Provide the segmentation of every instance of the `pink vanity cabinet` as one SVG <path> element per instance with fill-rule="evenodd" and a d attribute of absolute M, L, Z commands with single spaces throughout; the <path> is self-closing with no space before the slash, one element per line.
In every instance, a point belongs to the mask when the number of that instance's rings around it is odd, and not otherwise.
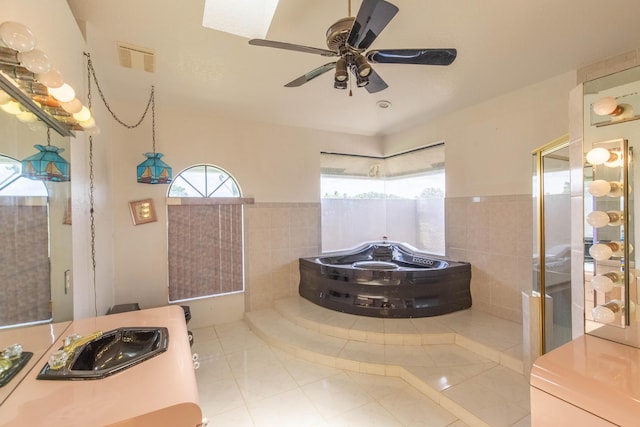
<path fill-rule="evenodd" d="M 640 425 L 640 350 L 636 348 L 588 335 L 584 335 L 538 358 L 533 365 L 530 378 L 531 390 L 531 427 L 570 426 L 583 427 L 636 426 Z"/>
<path fill-rule="evenodd" d="M 73 321 L 17 386 L 0 407 L 0 427 L 12 426 L 83 427 L 89 426 L 138 427 L 195 427 L 201 425 L 202 415 L 198 403 L 197 388 L 183 311 L 178 305 L 130 312 Z M 153 357 L 103 379 L 63 381 L 59 380 L 39 380 L 35 378 L 52 352 L 63 346 L 65 336 L 76 333 L 84 337 L 98 331 L 105 332 L 119 327 L 167 327 L 169 336 L 167 350 Z"/>

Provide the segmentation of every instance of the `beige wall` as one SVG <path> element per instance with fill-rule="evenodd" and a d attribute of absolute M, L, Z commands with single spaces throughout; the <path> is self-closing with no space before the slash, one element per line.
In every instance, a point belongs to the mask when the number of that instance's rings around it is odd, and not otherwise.
<path fill-rule="evenodd" d="M 531 151 L 568 132 L 568 93 L 575 85 L 575 72 L 569 72 L 470 107 L 386 138 L 384 142 L 385 155 L 440 141 L 445 141 L 446 197 L 462 197 L 531 194 Z"/>
<path fill-rule="evenodd" d="M 532 150 L 568 133 L 568 93 L 575 85 L 575 72 L 570 72 L 481 103 L 387 138 L 384 142 L 384 150 L 386 155 L 434 142 L 445 141 L 447 255 L 455 259 L 470 262 L 472 266 L 471 288 L 474 307 L 516 322 L 522 322 L 520 294 L 531 290 L 532 278 L 533 219 L 532 214 Z"/>
<path fill-rule="evenodd" d="M 164 160 L 173 167 L 174 176 L 192 164 L 207 163 L 222 167 L 237 179 L 245 197 L 254 197 L 255 205 L 245 207 L 245 271 L 247 294 L 244 302 L 235 295 L 189 302 L 192 312 L 192 324 L 229 321 L 241 318 L 245 309 L 267 307 L 275 296 L 295 295 L 297 291 L 297 258 L 319 252 L 319 154 L 322 150 L 375 155 L 381 155 L 380 143 L 374 138 L 251 122 L 206 111 L 174 109 L 167 103 L 159 103 L 156 108 L 157 132 L 157 150 L 165 154 Z M 135 166 L 145 159 L 141 154 L 151 150 L 150 126 L 129 130 L 115 124 L 112 119 L 104 117 L 104 108 L 100 105 L 96 111 L 109 130 L 110 138 L 96 137 L 97 144 L 108 144 L 111 152 L 112 188 L 114 280 L 114 303 L 138 302 L 145 308 L 166 305 L 167 299 L 166 194 L 168 186 L 136 184 Z M 152 197 L 158 214 L 158 222 L 136 226 L 132 224 L 128 202 Z M 114 105 L 113 109 L 133 117 L 143 106 Z M 161 98 L 162 88 L 155 88 Z"/>

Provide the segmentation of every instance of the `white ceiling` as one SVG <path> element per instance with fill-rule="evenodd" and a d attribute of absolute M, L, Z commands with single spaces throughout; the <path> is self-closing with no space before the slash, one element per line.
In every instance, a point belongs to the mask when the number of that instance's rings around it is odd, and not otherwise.
<path fill-rule="evenodd" d="M 114 103 L 127 99 L 144 107 L 150 85 L 155 85 L 157 101 L 238 114 L 248 119 L 365 135 L 385 135 L 507 92 L 581 67 L 602 59 L 637 48 L 640 44 L 640 1 L 636 0 L 528 0 L 391 0 L 400 11 L 370 48 L 458 48 L 458 59 L 449 67 L 379 64 L 374 68 L 390 87 L 375 95 L 354 87 L 352 96 L 333 88 L 333 73 L 329 72 L 299 88 L 284 88 L 284 84 L 331 60 L 317 55 L 247 45 L 247 39 L 202 27 L 203 0 L 172 1 L 166 0 L 67 0 L 77 19 L 86 22 L 94 66 L 108 98 Z M 347 0 L 280 0 L 267 39 L 325 48 L 325 32 L 331 24 L 347 15 Z M 116 45 L 118 41 L 155 49 L 157 70 L 153 74 L 119 67 Z M 383 110 L 375 106 L 378 100 L 389 100 L 393 107 Z M 352 0 L 352 16 L 357 13 L 361 0 Z"/>

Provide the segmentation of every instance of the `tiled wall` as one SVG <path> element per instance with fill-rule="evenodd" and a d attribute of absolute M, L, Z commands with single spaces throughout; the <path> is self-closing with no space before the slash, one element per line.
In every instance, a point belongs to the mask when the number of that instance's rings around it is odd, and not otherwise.
<path fill-rule="evenodd" d="M 515 322 L 522 323 L 521 291 L 530 292 L 532 285 L 533 217 L 532 199 L 530 195 L 514 195 L 507 196 L 465 197 L 447 198 L 445 202 L 446 212 L 446 229 L 447 257 L 451 259 L 470 262 L 472 266 L 471 292 L 474 308 Z"/>
<path fill-rule="evenodd" d="M 320 203 L 257 203 L 252 205 L 245 205 L 244 211 L 245 233 L 245 310 L 250 311 L 270 307 L 275 299 L 297 295 L 299 278 L 298 258 L 320 254 L 321 212 Z"/>

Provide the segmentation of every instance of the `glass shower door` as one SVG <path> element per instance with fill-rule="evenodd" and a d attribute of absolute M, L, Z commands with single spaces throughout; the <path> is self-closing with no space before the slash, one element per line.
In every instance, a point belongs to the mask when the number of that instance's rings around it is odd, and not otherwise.
<path fill-rule="evenodd" d="M 568 144 L 564 142 L 551 145 L 535 153 L 537 161 L 537 175 L 535 181 L 538 185 L 536 197 L 538 232 L 534 261 L 534 293 L 546 296 L 541 299 L 540 315 L 541 343 L 542 352 L 546 353 L 571 340 L 572 333 L 571 298 L 571 209 L 569 151 Z"/>

